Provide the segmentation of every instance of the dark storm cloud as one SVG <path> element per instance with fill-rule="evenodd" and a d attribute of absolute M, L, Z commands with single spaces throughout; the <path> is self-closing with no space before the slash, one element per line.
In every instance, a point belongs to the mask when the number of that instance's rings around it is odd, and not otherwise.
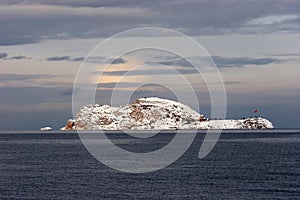
<path fill-rule="evenodd" d="M 239 1 L 239 0 L 226 1 L 210 0 L 198 1 L 194 0 L 186 1 L 169 1 L 165 0 L 145 1 L 122 1 L 94 0 L 90 1 L 80 0 L 71 1 L 67 0 L 58 1 L 42 0 L 27 1 L 27 2 L 15 0 L 2 0 L 0 10 L 0 21 L 1 25 L 0 36 L 0 45 L 6 45 L 23 44 L 37 42 L 43 39 L 89 38 L 102 37 L 106 37 L 127 29 L 144 26 L 157 26 L 176 29 L 190 35 L 215 35 L 235 33 L 240 34 L 258 33 L 259 34 L 277 32 L 293 32 L 298 33 L 300 29 L 300 2 L 295 0 L 288 1 L 278 0 L 271 1 L 265 0 Z"/>

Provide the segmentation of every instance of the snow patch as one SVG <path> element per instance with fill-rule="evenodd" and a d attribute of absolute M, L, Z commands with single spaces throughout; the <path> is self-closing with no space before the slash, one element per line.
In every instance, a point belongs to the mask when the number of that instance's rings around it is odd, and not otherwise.
<path fill-rule="evenodd" d="M 42 131 L 51 131 L 53 129 L 50 127 L 44 127 L 39 129 Z"/>

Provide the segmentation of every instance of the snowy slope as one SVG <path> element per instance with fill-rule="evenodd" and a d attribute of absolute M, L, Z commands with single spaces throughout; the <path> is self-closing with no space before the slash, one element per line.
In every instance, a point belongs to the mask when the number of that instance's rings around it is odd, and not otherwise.
<path fill-rule="evenodd" d="M 189 107 L 178 102 L 154 97 L 149 98 L 141 98 L 123 107 L 112 107 L 107 105 L 99 106 L 99 104 L 83 106 L 78 112 L 75 119 L 75 125 L 72 129 L 85 130 L 97 130 L 101 129 L 106 130 L 116 130 L 133 129 L 137 130 L 156 129 L 257 129 L 274 128 L 271 122 L 263 118 L 251 118 L 236 120 L 217 120 L 201 121 L 199 120 L 201 115 Z"/>
<path fill-rule="evenodd" d="M 50 127 L 43 127 L 39 129 L 42 131 L 51 131 L 53 129 Z"/>
<path fill-rule="evenodd" d="M 239 119 L 235 119 L 217 120 L 213 120 L 202 122 L 200 124 L 199 129 L 270 129 L 274 128 L 273 124 L 268 120 L 264 118 L 258 117 L 251 117 L 253 118 Z"/>

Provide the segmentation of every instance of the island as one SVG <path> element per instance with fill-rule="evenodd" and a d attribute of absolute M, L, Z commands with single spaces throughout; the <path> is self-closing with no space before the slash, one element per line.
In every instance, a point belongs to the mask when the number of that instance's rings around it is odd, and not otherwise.
<path fill-rule="evenodd" d="M 188 106 L 181 103 L 170 100 L 153 97 L 147 98 L 140 98 L 127 105 L 118 107 L 114 107 L 107 105 L 103 105 L 101 106 L 97 104 L 83 106 L 77 113 L 75 119 L 69 119 L 65 127 L 61 128 L 61 130 L 137 130 L 144 130 L 157 129 L 161 130 L 192 129 L 273 129 L 274 127 L 270 121 L 261 117 L 252 117 L 241 119 L 208 119 Z"/>

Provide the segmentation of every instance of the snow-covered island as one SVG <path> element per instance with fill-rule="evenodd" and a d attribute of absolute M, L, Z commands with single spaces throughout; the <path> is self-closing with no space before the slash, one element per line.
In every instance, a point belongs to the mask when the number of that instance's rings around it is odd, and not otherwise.
<path fill-rule="evenodd" d="M 73 129 L 82 130 L 124 130 L 128 129 L 135 130 L 139 130 L 158 129 L 162 130 L 175 129 L 270 129 L 274 128 L 273 124 L 267 119 L 259 117 L 253 117 L 242 119 L 210 120 L 189 107 L 178 102 L 154 97 L 148 98 L 140 98 L 125 106 L 117 107 L 113 107 L 106 105 L 101 106 L 97 104 L 84 106 L 79 110 L 74 120 L 72 119 L 68 120 L 66 126 L 60 130 L 75 130 Z"/>

